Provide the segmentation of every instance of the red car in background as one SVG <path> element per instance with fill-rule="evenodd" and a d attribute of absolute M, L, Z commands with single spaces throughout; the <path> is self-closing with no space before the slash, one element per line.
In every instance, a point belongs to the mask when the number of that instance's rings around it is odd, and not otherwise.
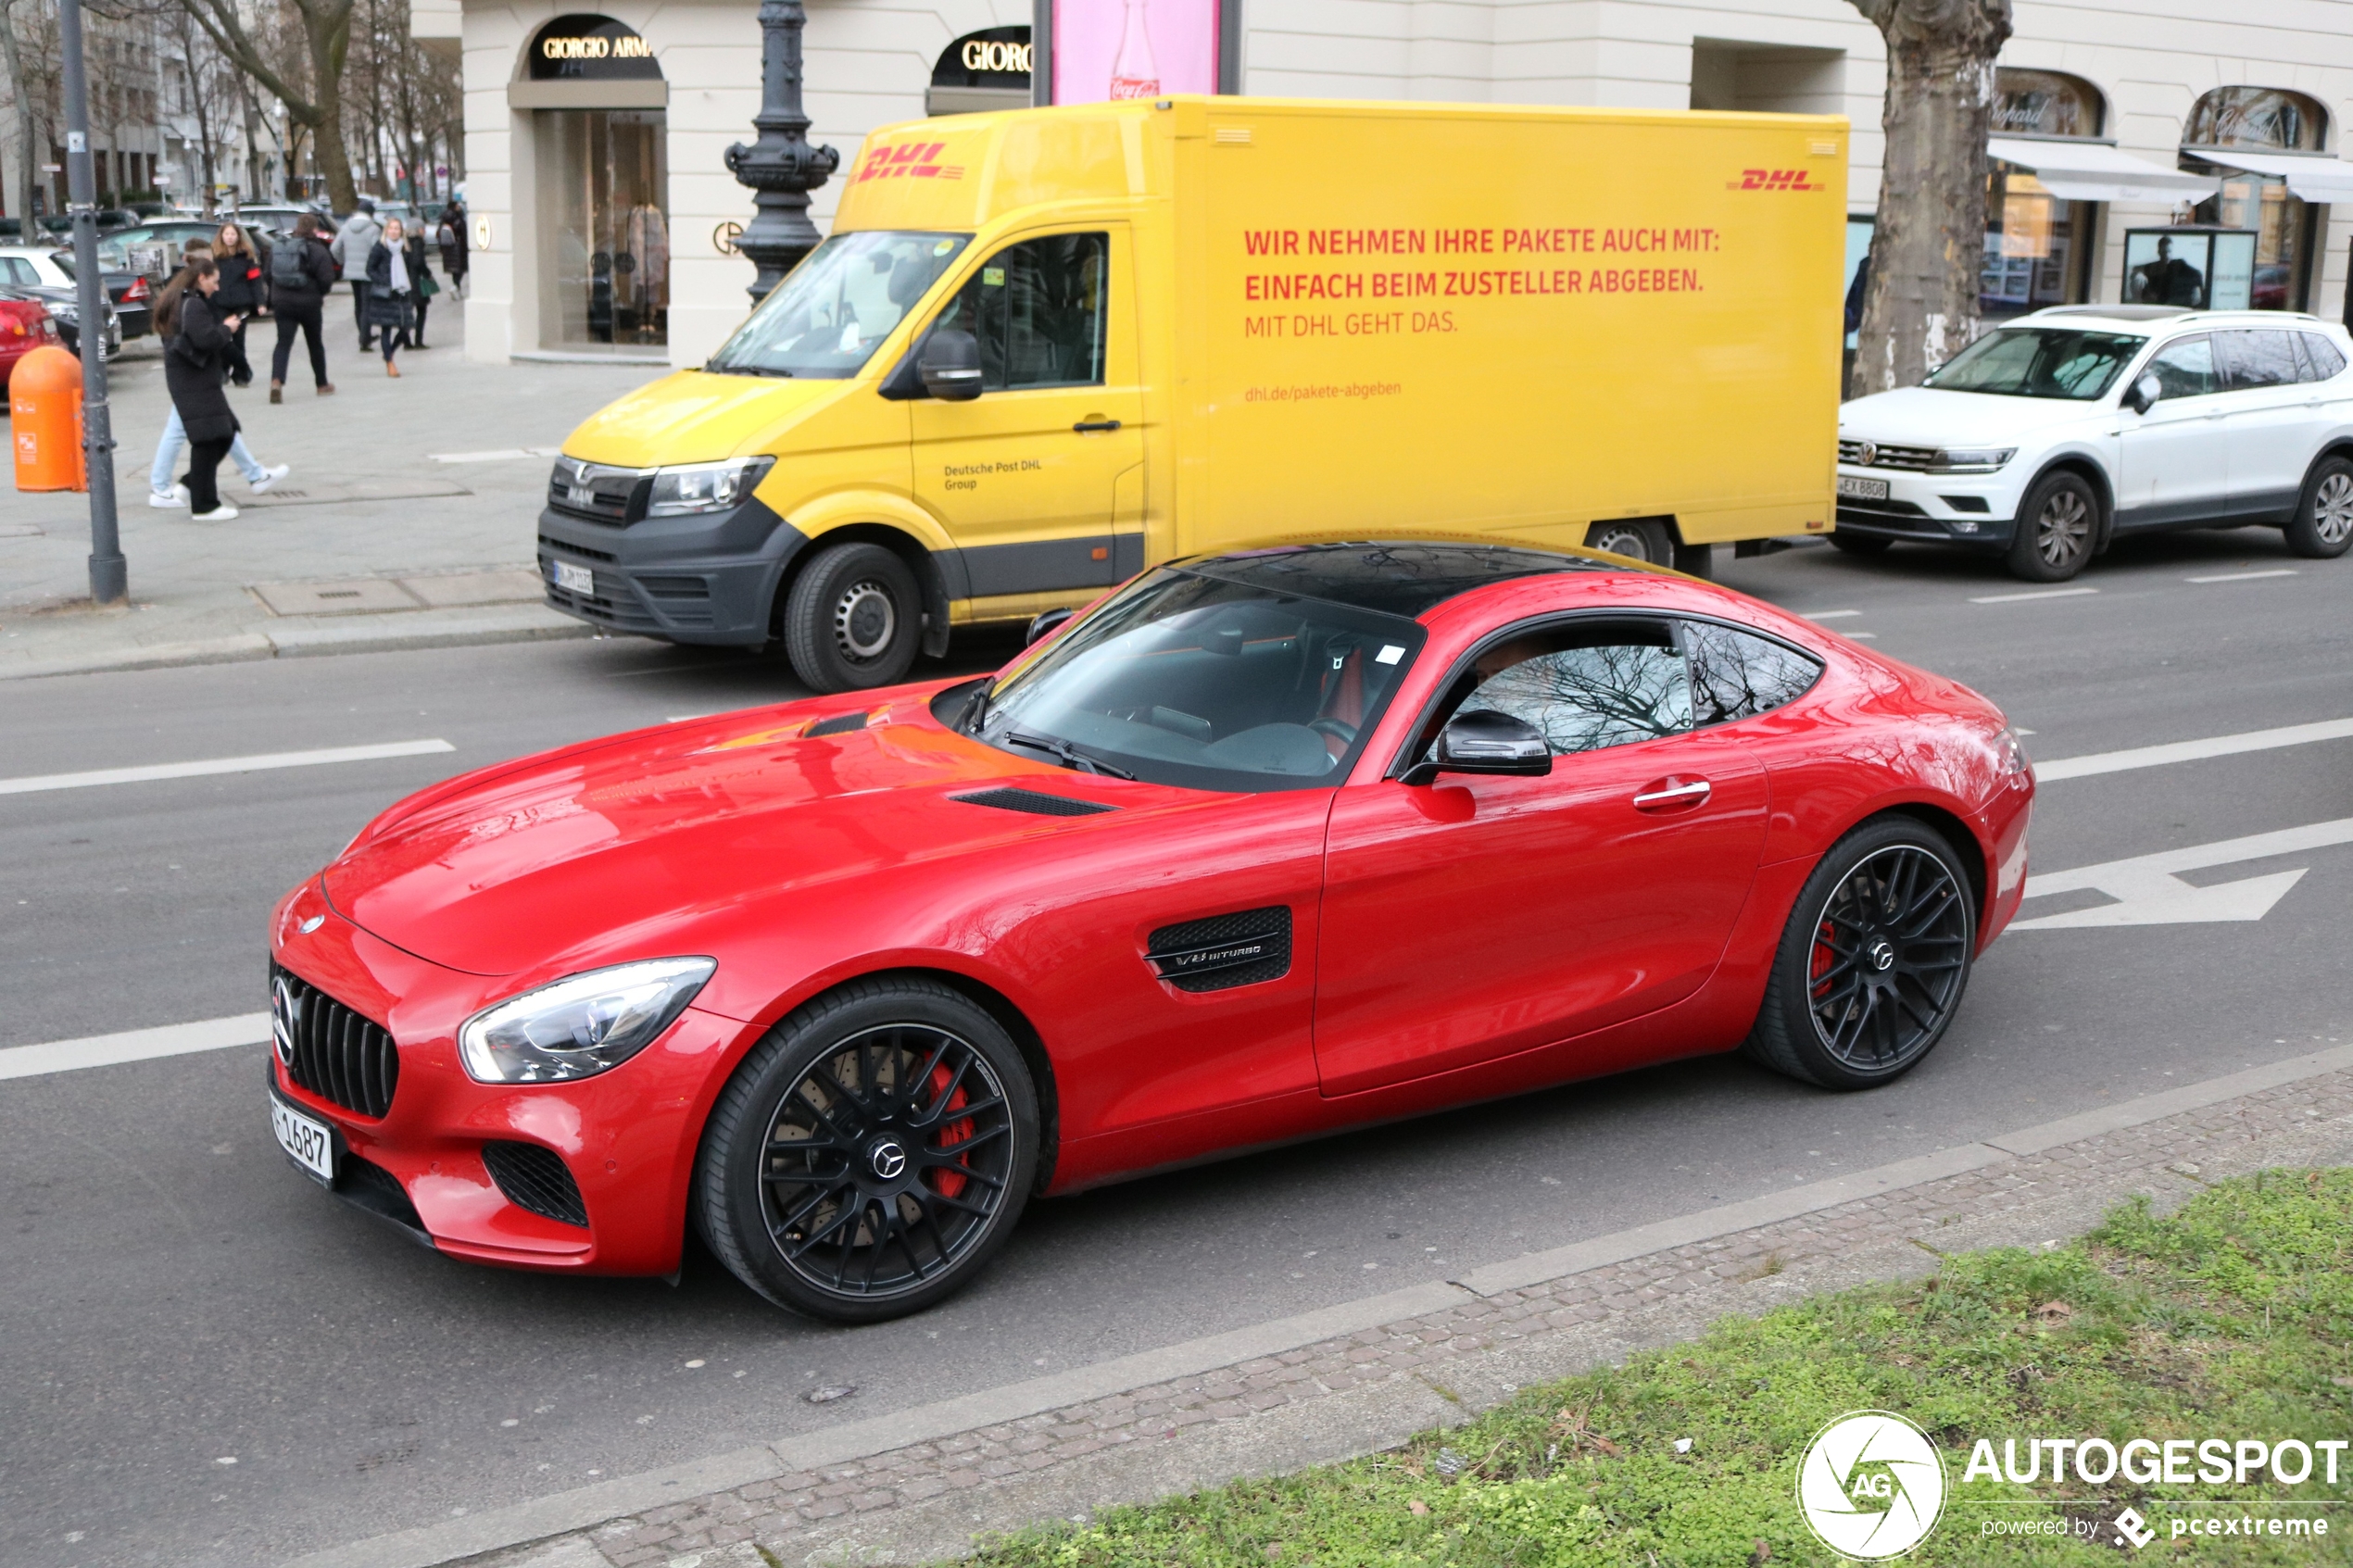
<path fill-rule="evenodd" d="M 0 390 L 6 390 L 17 362 L 35 348 L 60 343 L 57 326 L 44 302 L 0 291 Z"/>
<path fill-rule="evenodd" d="M 1433 541 L 1288 546 L 1181 561 L 1143 574 L 1040 641 L 1000 675 L 808 700 L 597 740 L 456 778 L 392 808 L 274 911 L 272 1113 L 282 1145 L 312 1176 L 451 1256 L 515 1267 L 653 1275 L 675 1271 L 689 1226 L 755 1292 L 817 1318 L 871 1322 L 926 1306 L 964 1286 L 1005 1240 L 1027 1200 L 1216 1155 L 1704 1053 L 1734 1050 L 1826 1088 L 1869 1088 L 1915 1067 L 1952 1023 L 1971 965 L 2021 897 L 2032 771 L 2002 714 L 1975 694 L 1737 594 L 1610 556 Z"/>

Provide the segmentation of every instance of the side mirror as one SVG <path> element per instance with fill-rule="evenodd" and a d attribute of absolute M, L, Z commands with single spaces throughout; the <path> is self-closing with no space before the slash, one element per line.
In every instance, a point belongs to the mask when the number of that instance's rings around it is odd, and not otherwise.
<path fill-rule="evenodd" d="M 2127 391 L 2122 401 L 2125 407 L 2139 414 L 2145 414 L 2162 396 L 2162 383 L 2157 375 L 2152 372 L 2140 376 Z"/>
<path fill-rule="evenodd" d="M 1402 777 L 1402 783 L 1417 785 L 1430 783 L 1441 772 L 1505 775 L 1542 776 L 1551 773 L 1553 759 L 1550 746 L 1541 733 L 1523 720 L 1487 709 L 1458 712 L 1441 731 L 1430 759 L 1413 766 Z"/>
<path fill-rule="evenodd" d="M 1071 619 L 1075 612 L 1069 608 L 1046 610 L 1034 618 L 1028 625 L 1025 646 L 1032 646 L 1051 635 Z"/>
<path fill-rule="evenodd" d="M 983 371 L 976 341 L 971 333 L 958 329 L 942 327 L 934 330 L 927 339 L 919 361 L 919 372 L 926 392 L 935 398 L 943 401 L 966 401 L 977 398 L 982 393 Z"/>

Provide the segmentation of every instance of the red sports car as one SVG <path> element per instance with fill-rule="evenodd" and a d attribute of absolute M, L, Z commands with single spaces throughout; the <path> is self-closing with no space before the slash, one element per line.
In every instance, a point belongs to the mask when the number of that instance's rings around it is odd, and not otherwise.
<path fill-rule="evenodd" d="M 1976 695 L 1734 593 L 1608 556 L 1427 542 L 1299 546 L 1186 560 L 1147 572 L 1040 640 L 999 675 L 802 701 L 589 742 L 449 780 L 389 809 L 274 912 L 272 1115 L 288 1153 L 330 1188 L 454 1257 L 520 1267 L 643 1275 L 675 1272 L 689 1225 L 753 1291 L 817 1318 L 872 1322 L 927 1306 L 966 1285 L 1007 1237 L 1030 1197 L 1680 1057 L 1734 1049 L 1827 1088 L 1878 1085 L 1919 1063 L 1955 1018 L 1973 959 L 2014 914 L 2025 879 L 2032 769 L 2000 712 Z"/>

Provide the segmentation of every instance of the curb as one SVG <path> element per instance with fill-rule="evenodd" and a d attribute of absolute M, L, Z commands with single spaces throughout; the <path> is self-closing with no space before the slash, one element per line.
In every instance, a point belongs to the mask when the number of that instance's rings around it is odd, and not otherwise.
<path fill-rule="evenodd" d="M 596 629 L 537 604 L 488 612 L 403 611 L 366 618 L 294 620 L 233 635 L 114 649 L 92 654 L 0 665 L 0 681 L 358 653 L 498 645 L 507 643 L 595 636 Z"/>
<path fill-rule="evenodd" d="M 864 1461 L 934 1443 L 949 1449 L 975 1435 L 1005 1442 L 1016 1427 L 1052 1422 L 1051 1413 L 1205 1374 L 1229 1382 L 1232 1372 L 1306 1361 L 1309 1348 L 1353 1339 L 1362 1351 L 1402 1332 L 1439 1341 L 1433 1355 L 1506 1354 L 1501 1348 L 1461 1344 L 1446 1321 L 1474 1311 L 1492 1318 L 1498 1303 L 1529 1333 L 1560 1330 L 1629 1348 L 1683 1336 L 1735 1306 L 1718 1301 L 1663 1337 L 1613 1323 L 1606 1303 L 1536 1316 L 1550 1301 L 1523 1299 L 1579 1275 L 1640 1273 L 1617 1266 L 1677 1252 L 1715 1256 L 1728 1251 L 1728 1240 L 1766 1227 L 1845 1210 L 1827 1223 L 1840 1232 L 1856 1225 L 1853 1210 L 1888 1204 L 1889 1196 L 1981 1173 L 2021 1192 L 2032 1189 L 2042 1173 L 2020 1176 L 2019 1166 L 2061 1164 L 2079 1179 L 2056 1200 L 2079 1230 L 2098 1218 L 2078 1212 L 2086 1190 L 2117 1187 L 2117 1198 L 2152 1174 L 2147 1171 L 2096 1172 L 2098 1150 L 2075 1146 L 2297 1083 L 2353 1070 L 2353 1046 L 2341 1046 L 1869 1170 L 1507 1261 L 1449 1280 L 1434 1281 L 1137 1354 L 535 1499 L 507 1508 L 391 1534 L 303 1556 L 287 1568 L 430 1568 L 548 1541 L 654 1508 L 667 1511 L 723 1493 L 834 1469 L 839 1478 L 827 1491 L 871 1493 L 875 1480 L 850 1481 Z M 1881 1258 L 1875 1278 L 1926 1271 L 1945 1248 L 1906 1237 L 1869 1248 Z M 1315 1445 L 1323 1457 L 1369 1451 L 1398 1440 L 1384 1422 Z M 1639 1286 L 1629 1298 L 1617 1280 L 1601 1286 L 1643 1311 L 1699 1305 L 1678 1286 Z M 975 1494 L 935 1494 L 888 1509 L 892 1517 L 959 1507 L 968 1535 Z M 1778 1298 L 1856 1258 L 1834 1253 L 1821 1263 L 1789 1275 L 1768 1267 Z M 2054 1203 L 2039 1198 L 1991 1218 L 2009 1227 Z M 1243 1423 L 1307 1411 L 1278 1402 L 1271 1409 L 1231 1411 Z M 837 1527 L 805 1524 L 787 1509 L 777 1522 L 811 1537 Z M 1044 1476 L 1018 1473 L 996 1486 L 1047 1485 Z M 1257 1469 L 1306 1462 L 1252 1452 Z M 1433 1388 L 1452 1402 L 1460 1397 L 1410 1371 L 1417 1388 Z M 1047 1438 L 1018 1445 L 1041 1462 Z M 1183 1413 L 1214 1425 L 1224 1418 L 1214 1410 Z M 1958 1229 L 1983 1234 L 1985 1226 L 1965 1216 Z M 1412 1431 L 1432 1424 L 1425 1411 L 1413 1416 Z M 1763 1275 L 1741 1274 L 1735 1294 Z M 1335 1379 L 1334 1399 L 1348 1394 L 1350 1383 Z M 988 1527 L 1010 1528 L 1016 1518 L 996 1520 Z M 1178 1420 L 1166 1436 L 1192 1429 Z M 868 1506 L 843 1500 L 839 1512 Z M 1207 1481 L 1164 1486 L 1162 1493 Z M 1229 1438 L 1228 1449 L 1254 1446 Z M 1458 1420 L 1469 1410 L 1449 1404 Z"/>

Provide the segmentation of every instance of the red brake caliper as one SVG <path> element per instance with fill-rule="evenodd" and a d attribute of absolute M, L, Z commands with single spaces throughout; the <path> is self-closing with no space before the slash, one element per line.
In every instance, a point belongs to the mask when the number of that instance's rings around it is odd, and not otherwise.
<path fill-rule="evenodd" d="M 1823 979 L 1836 960 L 1836 954 L 1831 943 L 1834 933 L 1834 925 L 1826 920 L 1820 925 L 1810 955 L 1809 976 L 1812 995 L 1818 999 L 1827 994 L 1827 985 Z"/>
<path fill-rule="evenodd" d="M 942 1125 L 937 1134 L 937 1147 L 951 1148 L 969 1137 L 974 1130 L 974 1123 L 969 1117 Z M 934 1170 L 934 1187 L 942 1197 L 958 1198 L 968 1184 L 967 1177 L 951 1170 Z M 936 1097 L 948 1087 L 953 1076 L 945 1065 L 934 1067 L 928 1086 L 931 1094 Z M 967 1090 L 959 1084 L 944 1109 L 952 1112 L 970 1102 Z M 958 1156 L 957 1164 L 966 1164 L 970 1158 L 966 1156 Z"/>

